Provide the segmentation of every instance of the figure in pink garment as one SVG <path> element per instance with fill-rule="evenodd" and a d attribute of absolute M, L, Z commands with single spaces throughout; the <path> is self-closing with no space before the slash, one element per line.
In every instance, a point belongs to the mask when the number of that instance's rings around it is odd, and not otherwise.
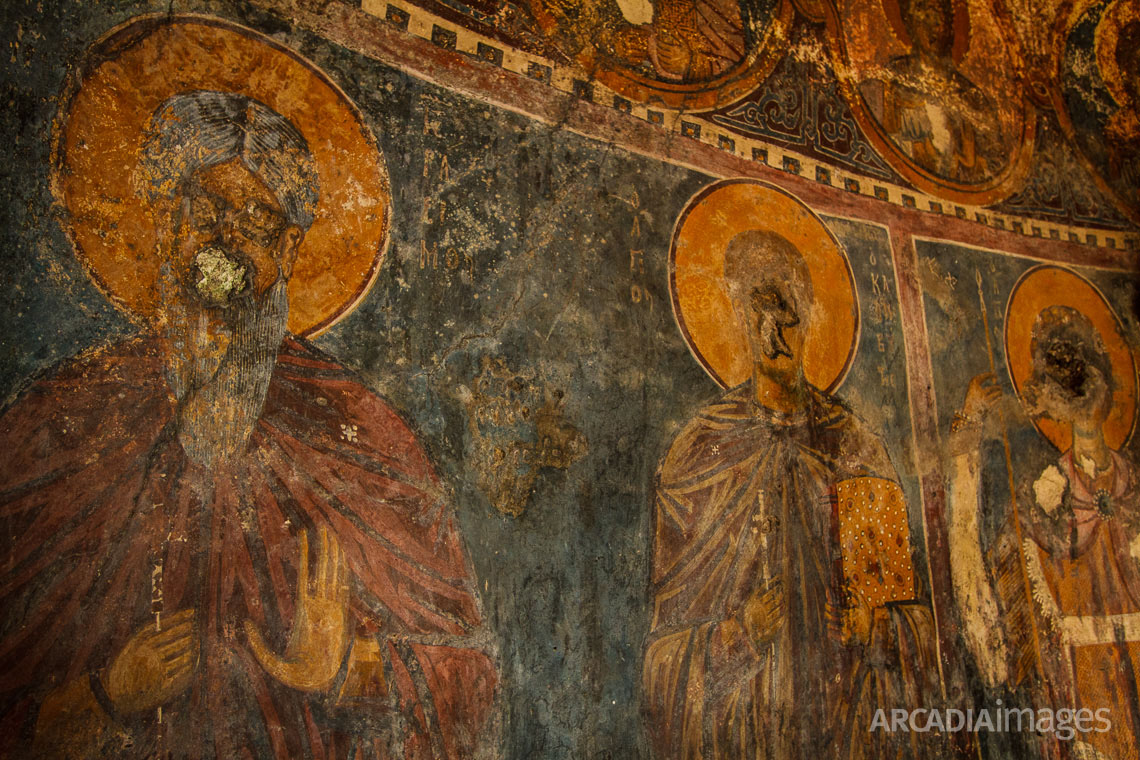
<path fill-rule="evenodd" d="M 1046 418 L 1071 429 L 1072 445 L 1031 482 L 1019 485 L 1017 497 L 1024 539 L 1020 556 L 1012 525 L 1000 535 L 985 562 L 977 533 L 983 425 L 1001 395 L 992 374 L 973 379 L 952 435 L 951 532 L 952 575 L 965 638 L 987 683 L 1018 685 L 1032 673 L 1039 652 L 1043 680 L 1031 684 L 1039 707 L 1097 710 L 1109 723 L 1088 721 L 1091 728 L 1073 739 L 1071 748 L 1090 760 L 1140 758 L 1140 680 L 1140 478 L 1133 462 L 1106 443 L 1104 425 L 1112 408 L 1114 388 L 1130 379 L 1116 377 L 1101 335 L 1086 316 L 1069 306 L 1050 306 L 1039 313 L 1032 331 L 1032 374 L 1020 392 L 1026 412 L 1033 418 Z M 1047 754 L 1065 751 L 1047 742 L 1042 748 Z M 1031 587 L 1032 606 L 1025 605 L 1025 582 Z M 1026 614 L 1035 615 L 1037 642 L 1032 641 L 1033 628 Z"/>

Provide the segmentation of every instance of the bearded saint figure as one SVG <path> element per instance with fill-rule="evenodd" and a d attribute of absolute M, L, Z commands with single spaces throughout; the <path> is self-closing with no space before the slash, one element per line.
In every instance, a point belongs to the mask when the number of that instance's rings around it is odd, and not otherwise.
<path fill-rule="evenodd" d="M 898 480 L 882 441 L 838 399 L 808 384 L 803 371 L 804 338 L 813 315 L 813 285 L 803 256 L 787 239 L 771 231 L 741 232 L 728 243 L 723 274 L 736 319 L 746 331 L 753 367 L 752 378 L 699 411 L 673 442 L 657 473 L 652 587 L 654 608 L 642 680 L 656 757 L 667 759 L 930 758 L 940 756 L 929 735 L 898 736 L 871 730 L 877 709 L 934 705 L 937 680 L 930 606 L 914 599 L 871 607 L 846 593 L 833 526 L 833 486 L 848 479 L 870 476 Z"/>
<path fill-rule="evenodd" d="M 1042 750 L 1051 757 L 1070 751 L 1090 760 L 1136 760 L 1140 755 L 1140 475 L 1128 455 L 1107 445 L 1104 426 L 1112 407 L 1116 379 L 1102 336 L 1087 316 L 1069 305 L 1043 308 L 1034 321 L 1031 339 L 1032 369 L 1020 397 L 1030 419 L 1048 419 L 1070 431 L 1072 444 L 1034 480 L 1016 485 L 1019 522 L 1012 519 L 989 548 L 980 544 L 979 513 L 982 501 L 983 448 L 992 415 L 1002 396 L 992 373 L 973 378 L 952 428 L 951 531 L 952 576 L 965 639 L 988 686 L 1028 684 L 1037 707 L 1088 711 L 1085 727 L 1064 751 L 1046 741 Z M 1040 678 L 1027 681 L 1035 669 Z"/>
<path fill-rule="evenodd" d="M 161 312 L 152 331 L 71 361 L 32 386 L 0 417 L 0 435 L 8 460 L 0 479 L 4 566 L 0 578 L 0 681 L 3 755 L 11 757 L 378 758 L 469 758 L 477 755 L 497 682 L 468 560 L 444 489 L 422 447 L 398 414 L 336 362 L 287 332 L 287 281 L 319 200 L 318 170 L 304 137 L 292 122 L 258 101 L 239 94 L 200 90 L 174 95 L 153 113 L 141 156 L 139 177 L 159 222 Z"/>

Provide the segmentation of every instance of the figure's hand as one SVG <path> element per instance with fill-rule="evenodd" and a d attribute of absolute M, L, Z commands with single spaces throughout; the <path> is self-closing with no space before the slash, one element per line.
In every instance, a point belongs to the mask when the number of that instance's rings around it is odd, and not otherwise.
<path fill-rule="evenodd" d="M 855 603 L 849 606 L 842 607 L 826 602 L 825 611 L 829 633 L 834 639 L 845 645 L 851 645 L 857 643 L 865 644 L 869 641 L 872 625 L 872 610 L 858 595 L 853 595 Z"/>
<path fill-rule="evenodd" d="M 988 372 L 975 376 L 969 384 L 961 413 L 962 416 L 971 421 L 976 420 L 980 422 L 986 418 L 1002 396 L 1002 392 L 993 373 Z"/>
<path fill-rule="evenodd" d="M 993 373 L 983 373 L 974 377 L 968 387 L 962 409 L 955 413 L 950 429 L 950 451 L 955 456 L 977 450 L 984 434 L 986 420 L 1002 397 L 1002 392 Z"/>
<path fill-rule="evenodd" d="M 762 590 L 756 590 L 745 602 L 742 609 L 742 622 L 745 629 L 757 646 L 766 645 L 776 636 L 784 619 L 784 594 L 781 581 L 777 579 Z"/>
<path fill-rule="evenodd" d="M 124 714 L 156 708 L 166 703 L 188 687 L 199 660 L 199 642 L 194 610 L 189 609 L 178 612 L 164 621 L 165 627 L 159 632 L 151 625 L 135 633 L 115 658 L 102 677 L 103 685 L 116 710 Z"/>
<path fill-rule="evenodd" d="M 300 691 L 322 691 L 331 684 L 340 668 L 348 645 L 348 574 L 343 553 L 335 537 L 329 535 L 327 528 L 320 528 L 315 580 L 309 581 L 309 557 L 307 533 L 302 531 L 300 535 L 301 551 L 298 572 L 297 604 L 289 643 L 283 656 L 279 656 L 270 651 L 261 634 L 251 621 L 246 621 L 245 628 L 253 654 L 265 670 L 281 683 Z"/>

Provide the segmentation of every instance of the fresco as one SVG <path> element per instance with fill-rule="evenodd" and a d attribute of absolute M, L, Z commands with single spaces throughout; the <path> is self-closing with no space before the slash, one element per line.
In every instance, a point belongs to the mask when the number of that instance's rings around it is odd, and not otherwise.
<path fill-rule="evenodd" d="M 644 688 L 657 757 L 800 757 L 826 752 L 835 757 L 934 757 L 942 754 L 946 738 L 935 734 L 921 740 L 864 732 L 877 709 L 893 709 L 904 695 L 931 706 L 939 699 L 939 670 L 932 610 L 919 595 L 904 493 L 882 437 L 832 394 L 854 358 L 860 313 L 850 265 L 840 244 L 808 208 L 774 188 L 732 181 L 709 188 L 690 203 L 675 235 L 672 255 L 675 314 L 694 355 L 728 392 L 700 410 L 675 438 L 658 469 L 654 512 L 653 619 L 644 667 Z"/>
<path fill-rule="evenodd" d="M 1136 537 L 1132 503 L 1137 380 L 1133 339 L 1136 322 L 1123 323 L 1098 286 L 1135 287 L 1119 274 L 1095 273 L 1095 281 L 1068 268 L 1007 259 L 976 251 L 959 251 L 948 271 L 962 286 L 949 298 L 946 293 L 927 298 L 926 315 L 931 328 L 934 359 L 954 352 L 970 376 L 938 382 L 939 416 L 945 426 L 951 565 L 956 603 L 963 622 L 961 632 L 991 704 L 1002 697 L 1038 708 L 1081 707 L 1100 720 L 1095 730 L 1071 740 L 1083 757 L 1138 757 L 1131 693 L 1135 695 L 1133 605 L 1127 589 L 1137 565 L 1131 549 Z M 1064 756 L 1065 742 L 1047 734 L 1019 750 L 1027 756 Z M 947 321 L 953 309 L 979 313 L 980 322 Z M 934 262 L 943 251 L 926 245 L 920 254 Z M 961 344 L 978 347 L 964 355 Z"/>
<path fill-rule="evenodd" d="M 883 2 L 839 2 L 835 20 L 840 61 L 837 66 L 855 112 L 881 153 L 916 186 L 948 199 L 983 203 L 1002 197 L 1021 180 L 1033 142 L 1033 115 L 1019 99 L 1002 96 L 1016 89 L 1014 61 L 1008 56 L 1006 39 L 995 17 L 986 14 L 982 3 L 952 2 L 948 0 L 887 0 Z M 891 33 L 881 34 L 885 24 Z"/>
<path fill-rule="evenodd" d="M 1140 95 L 1136 90 L 1137 52 L 1140 48 L 1140 12 L 1133 3 L 1118 0 L 1110 3 L 1080 3 L 1071 14 L 1072 24 L 1065 30 L 1061 65 L 1065 74 L 1058 92 L 1058 112 L 1068 133 L 1084 154 L 1100 184 L 1115 196 L 1133 219 L 1137 218 L 1140 200 L 1136 189 L 1140 183 Z"/>
<path fill-rule="evenodd" d="M 879 155 L 856 121 L 840 90 L 839 82 L 830 69 L 814 61 L 800 61 L 789 57 L 780 61 L 768 79 L 745 99 L 719 111 L 711 119 L 743 134 L 790 142 L 806 153 L 818 156 L 832 165 L 843 166 L 866 175 L 898 182 L 899 176 Z"/>
<path fill-rule="evenodd" d="M 155 19 L 130 24 L 97 43 L 64 111 L 55 171 L 76 248 L 98 283 L 144 325 L 139 334 L 65 365 L 31 388 L 5 415 L 5 439 L 13 454 L 3 487 L 14 532 L 5 575 L 6 617 L 18 621 L 4 638 L 5 690 L 23 692 L 14 709 L 37 712 L 29 750 L 40 755 L 168 754 L 359 756 L 361 746 L 378 755 L 474 756 L 498 680 L 469 565 L 444 488 L 416 438 L 394 411 L 335 362 L 296 337 L 328 325 L 363 291 L 386 244 L 389 190 L 382 158 L 351 104 L 318 71 L 258 35 L 219 22 Z M 373 716 L 344 731 L 322 707 Z M 57 562 L 78 547 L 89 560 L 61 570 Z M 183 76 L 164 76 L 154 60 L 180 63 Z M 449 679 L 456 671 L 467 675 L 462 692 Z"/>
<path fill-rule="evenodd" d="M 770 71 L 787 34 L 793 11 L 791 0 L 762 0 L 758 2 L 708 2 L 704 0 L 626 0 L 622 2 L 566 3 L 555 0 L 531 0 L 529 10 L 560 51 L 573 56 L 593 76 L 624 96 L 640 101 L 658 102 L 673 108 L 705 110 L 730 103 L 751 91 Z"/>
<path fill-rule="evenodd" d="M 2 203 L 0 414 L 0 757 L 346 757 L 534 760 L 708 758 L 1128 758 L 1140 755 L 1134 481 L 1140 269 L 1127 163 L 1131 3 L 829 1 L 580 3 L 546 0 L 17 0 L 4 6 Z"/>

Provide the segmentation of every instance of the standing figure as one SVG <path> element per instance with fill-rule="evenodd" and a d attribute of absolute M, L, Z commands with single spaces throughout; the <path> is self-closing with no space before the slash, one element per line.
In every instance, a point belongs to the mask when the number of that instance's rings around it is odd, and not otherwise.
<path fill-rule="evenodd" d="M 447 493 L 415 435 L 393 409 L 338 363 L 289 331 L 290 285 L 314 220 L 331 212 L 321 194 L 336 181 L 310 149 L 315 136 L 252 96 L 200 88 L 175 93 L 160 104 L 143 130 L 135 179 L 154 221 L 155 248 L 137 256 L 158 258 L 157 311 L 138 335 L 68 362 L 33 385 L 0 416 L 0 440 L 7 453 L 0 481 L 4 565 L 0 574 L 0 753 L 7 757 L 382 758 L 457 760 L 479 756 L 497 680 L 468 559 Z M 132 46 L 178 47 L 190 39 L 226 39 L 223 54 L 265 50 L 283 67 L 293 60 L 242 31 L 172 17 L 164 44 L 127 34 Z M 326 119 L 343 117 L 334 97 Z M 183 70 L 208 62 L 180 59 Z"/>
<path fill-rule="evenodd" d="M 889 603 L 873 604 L 854 587 L 859 571 L 881 576 L 885 567 L 851 568 L 836 522 L 838 491 L 862 478 L 898 479 L 882 441 L 837 398 L 809 384 L 804 373 L 805 337 L 816 313 L 813 283 L 803 255 L 784 236 L 769 230 L 748 230 L 733 236 L 724 254 L 723 277 L 733 312 L 748 341 L 741 349 L 751 356 L 751 378 L 699 411 L 675 438 L 657 473 L 652 583 L 653 615 L 643 677 L 652 740 L 659 759 L 929 758 L 939 756 L 925 735 L 871 731 L 877 708 L 934 706 L 938 687 L 931 608 L 910 594 Z M 898 572 L 911 563 L 908 537 Z M 872 508 L 875 496 L 867 496 L 855 511 Z M 894 513 L 905 528 L 905 509 Z"/>
<path fill-rule="evenodd" d="M 1103 334 L 1083 312 L 1069 305 L 1052 305 L 1040 310 L 1032 321 L 1030 371 L 1018 388 L 1024 411 L 1055 443 L 1064 440 L 1062 454 L 1031 481 L 1017 483 L 1010 469 L 1018 519 L 1012 517 L 987 553 L 979 543 L 979 510 L 999 507 L 981 504 L 984 438 L 1001 393 L 990 373 L 973 378 L 953 425 L 950 518 L 951 570 L 965 638 L 988 685 L 1029 685 L 1039 708 L 1089 710 L 1072 744 L 1081 758 L 1122 760 L 1140 758 L 1140 695 L 1140 478 L 1134 461 L 1107 441 L 1106 425 L 1114 406 L 1114 392 L 1135 383 L 1135 369 L 1126 377 L 1114 365 Z M 1064 286 L 1070 294 L 1092 289 L 1071 274 Z M 1025 681 L 1035 670 L 1041 678 Z"/>

